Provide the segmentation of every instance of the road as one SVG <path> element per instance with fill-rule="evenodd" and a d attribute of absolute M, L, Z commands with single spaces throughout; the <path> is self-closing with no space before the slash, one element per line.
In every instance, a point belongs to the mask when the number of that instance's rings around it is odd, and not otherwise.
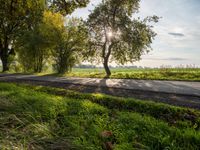
<path fill-rule="evenodd" d="M 29 80 L 34 81 L 51 82 L 71 84 L 75 84 L 87 86 L 100 87 L 116 88 L 120 89 L 135 90 L 140 90 L 144 91 L 153 92 L 167 93 L 174 94 L 187 95 L 196 96 L 200 97 L 200 82 L 196 82 L 176 81 L 167 81 L 147 80 L 142 80 L 122 79 L 109 79 L 89 78 L 75 78 L 48 76 L 25 75 L 20 74 L 0 74 L 0 80 Z"/>

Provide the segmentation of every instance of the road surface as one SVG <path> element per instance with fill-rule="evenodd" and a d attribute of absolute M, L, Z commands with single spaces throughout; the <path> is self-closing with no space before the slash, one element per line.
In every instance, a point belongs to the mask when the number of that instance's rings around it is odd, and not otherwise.
<path fill-rule="evenodd" d="M 0 74 L 0 80 L 4 79 L 25 80 L 40 81 L 47 82 L 51 82 L 71 84 L 75 84 L 87 86 L 102 87 L 117 88 L 121 89 L 134 90 L 139 90 L 153 92 L 157 92 L 175 94 L 187 95 L 198 96 L 200 97 L 200 82 L 196 82 L 176 81 L 167 81 L 147 80 L 143 80 L 123 79 L 109 79 L 89 78 L 75 78 L 48 76 L 25 75 L 17 74 Z"/>

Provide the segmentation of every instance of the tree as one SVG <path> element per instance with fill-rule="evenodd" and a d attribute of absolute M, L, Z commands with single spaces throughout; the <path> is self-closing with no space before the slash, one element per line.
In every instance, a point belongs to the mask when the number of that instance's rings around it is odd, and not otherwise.
<path fill-rule="evenodd" d="M 81 54 L 86 50 L 87 40 L 88 39 L 87 37 L 88 33 L 84 23 L 82 20 L 75 18 L 67 18 L 65 25 L 65 27 L 59 30 L 56 30 L 56 35 L 55 39 L 56 45 L 53 50 L 52 52 L 52 56 L 55 62 L 54 67 L 55 70 L 59 73 L 65 73 L 70 71 L 73 66 L 77 63 L 78 63 L 81 58 Z"/>
<path fill-rule="evenodd" d="M 44 64 L 49 57 L 49 48 L 51 45 L 44 35 L 42 31 L 43 28 L 37 27 L 35 27 L 34 30 L 32 30 L 23 35 L 24 36 L 19 39 L 20 45 L 23 41 L 23 45 L 20 47 L 16 48 L 17 50 L 18 60 L 22 66 L 23 70 L 26 72 L 42 72 Z"/>
<path fill-rule="evenodd" d="M 61 14 L 57 13 L 53 13 L 49 11 L 44 11 L 42 21 L 35 25 L 31 30 L 26 32 L 17 40 L 16 47 L 18 54 L 18 59 L 23 68 L 24 71 L 29 72 L 42 72 L 44 66 L 50 57 L 51 53 L 51 51 L 56 44 L 57 44 L 55 40 L 55 39 L 59 38 L 57 36 L 56 31 L 60 30 L 64 28 L 64 18 Z"/>
<path fill-rule="evenodd" d="M 18 36 L 20 36 L 23 32 L 29 28 L 31 28 L 31 24 L 38 21 L 40 17 L 39 17 L 41 13 L 44 8 L 44 4 L 45 4 L 43 0 L 0 0 L 0 56 L 3 66 L 3 72 L 8 71 L 9 69 L 9 63 L 8 61 L 10 56 L 15 54 L 15 52 L 13 48 L 12 49 L 13 44 Z"/>
<path fill-rule="evenodd" d="M 106 0 L 97 6 L 89 16 L 87 23 L 89 29 L 90 37 L 90 41 L 89 43 L 90 47 L 88 51 L 86 56 L 92 56 L 93 60 L 95 58 L 101 58 L 101 62 L 102 62 L 108 77 L 111 75 L 111 72 L 108 65 L 109 61 L 114 61 L 120 64 L 123 64 L 127 62 L 132 62 L 140 60 L 142 54 L 148 52 L 151 48 L 150 44 L 151 44 L 153 39 L 156 34 L 152 29 L 152 25 L 148 25 L 148 22 L 158 22 L 158 16 L 148 17 L 142 20 L 138 19 L 132 19 L 134 13 L 138 12 L 140 0 Z"/>

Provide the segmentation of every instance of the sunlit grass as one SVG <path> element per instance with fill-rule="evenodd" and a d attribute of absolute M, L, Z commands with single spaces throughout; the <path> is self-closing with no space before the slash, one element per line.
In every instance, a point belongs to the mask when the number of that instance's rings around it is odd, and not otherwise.
<path fill-rule="evenodd" d="M 38 86 L 19 85 L 13 84 L 0 83 L 0 149 L 23 149 L 27 150 L 32 149 L 38 150 L 39 149 L 76 149 L 97 150 L 106 149 L 106 145 L 110 144 L 116 150 L 145 149 L 176 149 L 195 150 L 200 147 L 200 112 L 196 110 L 182 108 L 153 102 L 130 99 L 119 98 L 100 94 L 83 94 L 61 89 Z M 103 132 L 112 133 L 106 137 L 102 136 Z"/>
<path fill-rule="evenodd" d="M 109 77 L 111 78 L 124 79 L 141 79 L 148 80 L 146 79 L 153 80 L 183 80 L 196 81 L 200 81 L 200 69 L 196 68 L 192 69 L 188 68 L 174 68 L 176 69 L 170 68 L 172 69 L 111 69 L 112 73 L 113 74 Z M 105 73 L 103 69 L 81 69 L 75 68 L 71 73 L 67 73 L 66 76 L 73 77 L 84 77 L 99 78 L 103 78 L 105 77 Z"/>
<path fill-rule="evenodd" d="M 113 68 L 111 69 L 112 75 L 108 78 L 115 79 L 130 79 L 149 80 L 168 80 L 187 81 L 200 81 L 200 68 L 172 68 L 152 69 L 135 69 L 117 68 Z M 72 71 L 64 74 L 60 74 L 50 71 L 38 73 L 22 73 L 25 74 L 30 75 L 32 74 L 40 76 L 60 76 L 73 77 L 92 78 L 105 78 L 106 76 L 104 69 L 100 69 L 96 68 L 87 69 L 73 68 Z M 6 72 L 9 73 L 16 73 L 14 72 Z"/>

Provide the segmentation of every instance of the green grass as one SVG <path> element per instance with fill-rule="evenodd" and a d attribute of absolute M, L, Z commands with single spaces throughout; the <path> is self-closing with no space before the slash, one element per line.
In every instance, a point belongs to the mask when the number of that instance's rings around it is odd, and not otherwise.
<path fill-rule="evenodd" d="M 111 78 L 124 79 L 132 79 L 159 80 L 179 80 L 196 81 L 200 81 L 200 70 L 199 68 L 193 69 L 186 68 L 184 69 L 179 68 L 171 69 L 173 68 L 169 69 L 111 69 L 112 73 L 113 74 L 109 77 Z M 66 74 L 66 76 L 75 77 L 84 77 L 99 78 L 103 78 L 105 77 L 105 73 L 103 69 L 79 69 L 75 68 L 71 73 Z"/>
<path fill-rule="evenodd" d="M 108 78 L 115 79 L 130 79 L 149 80 L 166 80 L 185 81 L 200 81 L 200 68 L 173 68 L 153 69 L 135 69 L 117 68 L 113 68 L 112 70 L 111 68 L 112 75 Z M 33 74 L 35 75 L 43 76 L 47 75 L 60 76 L 73 77 L 92 78 L 105 78 L 106 76 L 104 69 L 93 68 L 89 69 L 73 68 L 71 72 L 64 74 L 60 74 L 54 73 L 51 71 L 44 72 L 40 73 L 35 73 Z M 24 74 L 32 74 L 34 73 L 26 73 Z M 14 72 L 7 72 L 10 73 L 16 73 Z"/>
<path fill-rule="evenodd" d="M 112 145 L 115 150 L 129 150 L 133 149 L 156 150 L 162 149 L 183 150 L 198 150 L 200 146 L 200 112 L 196 110 L 172 106 L 153 102 L 130 99 L 119 98 L 100 94 L 83 94 L 56 88 L 0 83 L 0 149 L 5 150 L 15 149 L 26 150 L 33 149 L 37 150 L 44 149 L 55 149 L 100 150 L 105 149 L 106 145 Z M 110 136 L 103 136 L 102 133 L 110 133 Z"/>

